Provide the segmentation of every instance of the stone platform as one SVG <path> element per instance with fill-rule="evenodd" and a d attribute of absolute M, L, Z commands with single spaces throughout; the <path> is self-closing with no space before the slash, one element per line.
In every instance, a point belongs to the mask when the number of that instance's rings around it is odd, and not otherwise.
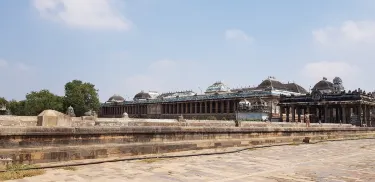
<path fill-rule="evenodd" d="M 240 182 L 244 181 L 259 182 L 324 182 L 328 181 L 337 182 L 368 182 L 375 181 L 375 159 L 373 156 L 375 149 L 375 140 L 354 140 L 352 141 L 326 142 L 316 144 L 294 145 L 248 150 L 240 152 L 222 155 L 200 156 L 177 158 L 150 160 L 124 161 L 83 166 L 77 166 L 75 171 L 60 169 L 47 169 L 46 174 L 29 178 L 11 181 L 9 182 L 50 182 L 54 181 L 59 182 L 90 182 L 122 181 L 137 182 L 159 181 L 168 182 L 196 182 L 200 181 L 211 182 Z M 188 151 L 181 154 L 194 154 L 195 152 Z M 226 149 L 215 149 L 217 151 L 222 151 Z"/>
<path fill-rule="evenodd" d="M 10 158 L 15 163 L 42 163 L 101 158 L 132 156 L 151 154 L 159 154 L 184 151 L 233 147 L 248 147 L 267 144 L 268 145 L 286 143 L 299 144 L 297 143 L 320 141 L 335 139 L 375 138 L 375 128 L 339 127 L 312 127 L 308 128 L 304 127 L 176 127 L 148 126 L 142 127 L 138 126 L 136 127 L 81 127 L 77 128 L 69 127 L 6 127 L 0 128 L 0 158 Z"/>

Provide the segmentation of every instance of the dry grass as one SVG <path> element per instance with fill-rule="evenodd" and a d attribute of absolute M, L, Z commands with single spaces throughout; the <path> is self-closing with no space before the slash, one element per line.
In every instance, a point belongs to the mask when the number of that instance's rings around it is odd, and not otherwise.
<path fill-rule="evenodd" d="M 20 165 L 16 164 L 18 165 L 10 165 L 6 167 L 7 172 L 0 172 L 0 181 L 11 180 L 17 179 L 21 179 L 26 177 L 30 177 L 44 174 L 45 172 L 44 170 L 40 169 L 29 169 L 34 167 L 36 166 L 28 165 Z"/>

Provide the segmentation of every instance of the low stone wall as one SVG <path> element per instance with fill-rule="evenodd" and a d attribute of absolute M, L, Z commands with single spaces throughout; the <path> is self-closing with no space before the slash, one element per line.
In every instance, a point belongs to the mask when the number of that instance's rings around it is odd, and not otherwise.
<path fill-rule="evenodd" d="M 185 122 L 179 122 L 176 120 L 155 120 L 157 121 L 150 119 L 151 120 L 137 119 L 130 119 L 132 120 L 112 121 L 96 121 L 95 124 L 96 127 L 111 127 L 138 126 L 155 126 L 176 127 L 234 127 L 236 126 L 234 121 L 224 121 L 202 120 L 188 120 Z"/>
<path fill-rule="evenodd" d="M 144 127 L 140 126 L 134 127 L 126 126 L 128 127 L 81 127 L 77 128 L 69 127 L 6 127 L 0 128 L 0 158 L 10 158 L 15 163 L 40 163 L 87 159 L 130 156 L 148 154 L 159 154 L 171 152 L 228 147 L 246 147 L 267 144 L 294 143 L 300 143 L 304 141 L 318 141 L 330 139 L 369 138 L 375 137 L 375 128 L 341 127 L 313 127 L 309 128 L 289 127 L 180 127 Z"/>
<path fill-rule="evenodd" d="M 0 115 L 0 127 L 3 126 L 36 126 L 37 124 L 37 116 L 16 116 Z"/>
<path fill-rule="evenodd" d="M 126 118 L 102 118 L 80 117 L 72 117 L 72 127 L 88 127 L 92 126 L 99 127 L 113 127 L 136 126 L 159 126 L 182 127 L 182 126 L 189 127 L 236 127 L 236 124 L 234 120 L 225 121 L 221 120 L 186 120 L 186 122 L 179 122 L 175 119 L 148 119 Z M 0 116 L 0 126 L 15 127 L 19 126 L 24 127 L 37 126 L 37 116 Z M 242 121 L 240 123 L 240 127 L 304 127 L 307 125 L 303 123 L 270 122 L 260 122 Z M 311 123 L 309 127 L 354 127 L 349 124 L 325 124 Z"/>

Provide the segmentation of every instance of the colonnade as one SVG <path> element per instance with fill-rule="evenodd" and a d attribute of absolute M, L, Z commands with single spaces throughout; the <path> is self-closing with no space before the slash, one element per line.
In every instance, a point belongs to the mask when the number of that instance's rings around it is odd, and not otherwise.
<path fill-rule="evenodd" d="M 120 116 L 124 113 L 133 114 L 147 114 L 147 105 L 142 105 L 138 104 L 140 105 L 122 105 L 107 107 L 102 107 L 101 110 L 101 115 L 105 116 L 109 115 L 114 116 Z"/>
<path fill-rule="evenodd" d="M 163 103 L 162 106 L 161 114 L 200 114 L 219 113 L 234 113 L 234 112 L 237 108 L 237 101 L 233 100 L 213 100 L 211 101 L 205 101 L 174 103 Z"/>
<path fill-rule="evenodd" d="M 146 105 L 146 104 L 117 105 L 106 107 L 101 107 L 101 115 L 109 117 L 109 116 L 116 117 L 120 116 L 125 112 L 131 115 L 143 115 L 148 114 L 148 107 L 152 107 L 156 105 L 161 105 L 161 110 L 157 113 L 151 113 L 153 114 L 170 115 L 174 114 L 178 115 L 185 114 L 194 114 L 227 113 L 234 113 L 237 109 L 238 100 L 205 100 L 207 101 L 184 102 L 176 102 L 166 103 L 150 104 Z"/>
<path fill-rule="evenodd" d="M 334 123 L 341 123 L 346 124 L 350 123 L 354 118 L 360 126 L 372 126 L 371 117 L 371 111 L 374 107 L 370 105 L 359 104 L 355 105 L 344 104 L 342 105 L 330 105 L 318 105 L 312 106 L 300 105 L 296 105 L 280 106 L 280 115 L 281 121 L 290 122 L 299 122 L 306 121 L 306 115 L 311 122 Z M 286 117 L 284 121 L 284 113 Z M 351 117 L 355 115 L 355 118 Z"/>

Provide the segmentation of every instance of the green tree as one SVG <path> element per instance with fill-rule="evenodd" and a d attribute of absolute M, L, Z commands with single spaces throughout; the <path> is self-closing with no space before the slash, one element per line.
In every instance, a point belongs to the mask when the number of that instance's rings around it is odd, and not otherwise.
<path fill-rule="evenodd" d="M 2 105 L 6 106 L 8 103 L 8 102 L 4 97 L 0 97 L 0 106 L 4 106 Z"/>
<path fill-rule="evenodd" d="M 47 109 L 50 109 L 58 111 L 63 112 L 63 98 L 54 94 L 47 90 L 42 90 L 38 92 L 34 91 L 26 95 L 26 98 L 24 106 L 25 115 L 37 115 L 41 113 L 43 111 Z"/>
<path fill-rule="evenodd" d="M 94 85 L 90 83 L 85 83 L 79 80 L 74 80 L 70 82 L 68 82 L 65 86 L 65 96 L 64 98 L 65 108 L 72 106 L 74 109 L 76 116 L 83 116 L 85 112 L 90 111 L 88 110 L 98 111 L 100 106 L 100 104 L 98 96 L 98 90 L 95 89 L 95 85 Z"/>
<path fill-rule="evenodd" d="M 7 108 L 10 110 L 12 115 L 16 115 L 21 116 L 26 115 L 25 108 L 25 101 L 19 101 L 19 102 L 15 100 L 12 100 L 8 102 Z"/>

